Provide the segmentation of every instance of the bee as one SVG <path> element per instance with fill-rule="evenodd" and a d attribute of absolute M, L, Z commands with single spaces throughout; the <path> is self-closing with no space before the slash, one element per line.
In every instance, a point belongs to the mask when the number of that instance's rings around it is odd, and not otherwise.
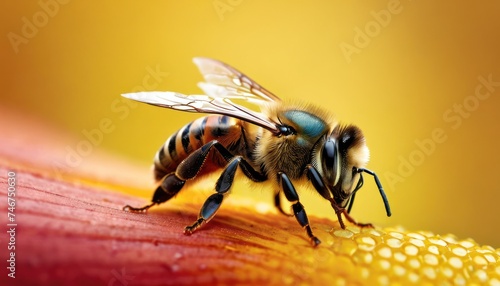
<path fill-rule="evenodd" d="M 126 98 L 161 107 L 189 112 L 212 114 L 191 122 L 169 137 L 154 157 L 154 176 L 158 185 L 152 197 L 152 203 L 139 208 L 127 205 L 122 209 L 132 212 L 144 212 L 153 206 L 166 202 L 176 195 L 184 186 L 186 182 L 217 171 L 222 171 L 215 185 L 215 193 L 208 197 L 201 208 L 198 218 L 193 224 L 185 227 L 184 234 L 189 235 L 213 218 L 231 189 L 238 169 L 253 182 L 271 182 L 274 189 L 274 204 L 281 213 L 294 217 L 304 229 L 313 247 L 321 243 L 313 233 L 305 209 L 301 203 L 295 185 L 310 184 L 325 199 L 329 201 L 338 218 L 341 228 L 346 229 L 341 214 L 350 222 L 361 227 L 372 225 L 358 223 L 349 215 L 357 192 L 364 185 L 363 172 L 373 177 L 384 203 L 387 216 L 391 216 L 390 206 L 379 179 L 375 173 L 365 168 L 369 158 L 369 152 L 362 132 L 357 126 L 340 124 L 327 111 L 315 106 L 288 104 L 242 73 L 223 62 L 208 58 L 193 58 L 194 62 L 206 81 L 198 84 L 204 95 L 186 95 L 175 92 L 142 92 L 122 94 Z M 260 113 L 232 101 L 242 100 L 260 107 Z M 283 208 L 281 202 L 283 196 L 290 202 L 292 214 L 288 214 Z"/>

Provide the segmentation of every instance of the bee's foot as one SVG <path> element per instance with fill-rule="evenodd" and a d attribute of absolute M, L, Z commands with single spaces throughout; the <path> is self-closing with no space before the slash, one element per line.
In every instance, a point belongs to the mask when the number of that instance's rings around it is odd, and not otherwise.
<path fill-rule="evenodd" d="M 314 247 L 318 246 L 321 242 L 317 237 L 313 236 L 312 238 L 311 236 L 311 243 L 313 247 Z"/>
<path fill-rule="evenodd" d="M 357 223 L 356 221 L 355 225 L 361 228 L 374 228 L 373 224 L 369 223 Z"/>
<path fill-rule="evenodd" d="M 191 235 L 194 231 L 200 227 L 203 222 L 205 222 L 205 219 L 201 218 L 199 218 L 196 222 L 189 226 L 186 226 L 184 230 L 184 234 L 187 235 Z"/>
<path fill-rule="evenodd" d="M 186 235 L 190 235 L 194 232 L 194 228 L 190 226 L 186 226 L 184 230 L 184 234 Z"/>
<path fill-rule="evenodd" d="M 358 227 L 362 228 L 366 227 L 370 228 L 374 228 L 374 226 L 370 223 L 361 223 L 357 222 L 354 218 L 350 216 L 348 212 L 344 209 L 343 212 L 344 215 L 347 220 L 351 223 Z M 342 228 L 345 229 L 345 226 L 343 226 L 342 227 L 343 223 L 341 223 Z M 339 221 L 341 220 L 340 215 L 339 213 L 338 218 L 339 216 Z"/>
<path fill-rule="evenodd" d="M 122 209 L 125 211 L 133 213 L 146 213 L 148 209 L 154 205 L 156 204 L 154 203 L 152 203 L 152 204 L 144 206 L 145 207 L 137 208 L 133 207 L 129 205 L 124 206 Z"/>

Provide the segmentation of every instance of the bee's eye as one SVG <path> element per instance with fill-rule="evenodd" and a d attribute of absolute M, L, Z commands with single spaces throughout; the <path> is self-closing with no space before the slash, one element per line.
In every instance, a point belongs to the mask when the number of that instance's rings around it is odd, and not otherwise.
<path fill-rule="evenodd" d="M 339 179 L 340 173 L 340 164 L 339 160 L 340 160 L 338 151 L 338 147 L 334 139 L 328 138 L 325 142 L 323 146 L 322 154 L 323 158 L 323 165 L 325 172 L 325 174 L 329 181 L 335 185 L 336 185 Z"/>
<path fill-rule="evenodd" d="M 337 157 L 335 153 L 336 148 L 335 147 L 335 142 L 332 140 L 327 140 L 325 143 L 323 150 L 324 151 L 323 155 L 324 153 L 325 164 L 328 169 L 332 169 L 335 164 L 336 157 Z"/>

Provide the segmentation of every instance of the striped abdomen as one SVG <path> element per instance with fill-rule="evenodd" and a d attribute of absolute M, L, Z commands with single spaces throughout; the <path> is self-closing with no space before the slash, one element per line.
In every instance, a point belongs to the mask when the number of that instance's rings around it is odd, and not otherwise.
<path fill-rule="evenodd" d="M 245 122 L 234 118 L 223 115 L 212 115 L 200 118 L 186 125 L 167 139 L 164 145 L 157 151 L 154 161 L 154 172 L 155 180 L 158 181 L 168 174 L 175 171 L 178 165 L 191 153 L 212 140 L 217 140 L 227 148 L 234 154 L 240 154 L 242 148 L 249 148 L 244 131 Z M 224 162 L 215 151 L 213 156 L 208 157 L 204 167 L 201 172 L 207 173 L 216 169 L 224 166 Z"/>

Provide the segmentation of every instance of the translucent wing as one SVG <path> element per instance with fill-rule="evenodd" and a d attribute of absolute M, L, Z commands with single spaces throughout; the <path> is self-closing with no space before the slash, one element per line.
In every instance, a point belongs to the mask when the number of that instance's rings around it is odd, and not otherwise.
<path fill-rule="evenodd" d="M 243 99 L 261 106 L 267 102 L 277 101 L 281 101 L 278 97 L 273 94 L 242 73 L 230 66 L 222 62 L 208 58 L 197 57 L 193 59 L 193 61 L 199 69 L 203 76 L 206 82 L 199 83 L 199 86 L 207 95 L 215 97 L 223 97 L 237 99 Z"/>
<path fill-rule="evenodd" d="M 142 92 L 122 94 L 124 97 L 138 101 L 161 107 L 190 112 L 209 113 L 226 115 L 240 119 L 249 122 L 267 129 L 275 133 L 279 133 L 275 123 L 262 113 L 256 112 L 231 102 L 230 97 L 223 97 L 204 95 L 185 95 L 174 92 L 167 92 L 154 91 L 150 92 Z"/>

